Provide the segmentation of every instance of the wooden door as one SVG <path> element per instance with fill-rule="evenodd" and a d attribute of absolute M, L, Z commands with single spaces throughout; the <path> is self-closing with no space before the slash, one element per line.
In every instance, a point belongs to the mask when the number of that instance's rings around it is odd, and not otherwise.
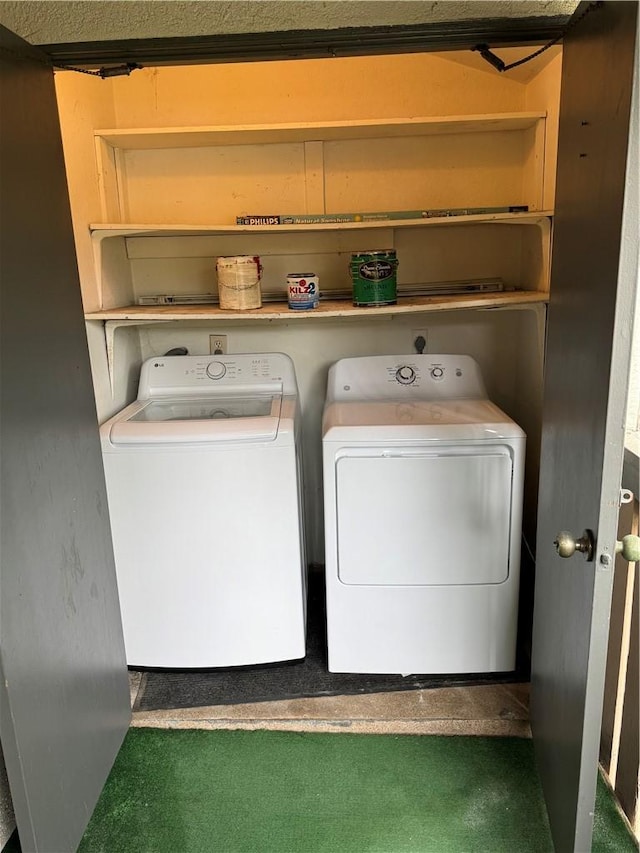
<path fill-rule="evenodd" d="M 638 88 L 634 54 L 637 38 L 637 3 L 607 2 L 594 10 L 572 29 L 564 41 L 556 209 L 546 361 L 532 663 L 532 730 L 556 850 L 584 852 L 590 850 L 600 730 L 624 436 L 623 431 L 633 309 L 638 269 Z M 578 552 L 568 559 L 560 559 L 553 544 L 560 529 L 580 537 L 584 529 L 592 531 L 595 545 L 591 561 Z M 635 87 L 632 132 L 629 136 L 632 91 Z"/>
<path fill-rule="evenodd" d="M 52 71 L 43 55 L 0 27 L 0 90 L 2 122 L 0 142 L 1 214 L 0 325 L 0 462 L 1 466 L 0 587 L 0 734 L 23 852 L 76 850 L 130 721 L 129 694 L 102 463 Z"/>

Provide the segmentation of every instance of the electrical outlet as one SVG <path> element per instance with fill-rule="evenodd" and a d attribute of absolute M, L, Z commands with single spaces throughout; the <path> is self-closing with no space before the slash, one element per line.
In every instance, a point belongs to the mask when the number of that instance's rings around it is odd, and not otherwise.
<path fill-rule="evenodd" d="M 227 335 L 219 334 L 212 334 L 209 336 L 210 346 L 210 354 L 227 354 Z"/>
<path fill-rule="evenodd" d="M 416 345 L 416 340 L 421 337 L 424 339 L 424 347 L 423 352 L 427 353 L 428 347 L 428 330 L 424 328 L 422 329 L 411 329 L 411 349 L 413 353 L 418 352 L 418 349 Z"/>

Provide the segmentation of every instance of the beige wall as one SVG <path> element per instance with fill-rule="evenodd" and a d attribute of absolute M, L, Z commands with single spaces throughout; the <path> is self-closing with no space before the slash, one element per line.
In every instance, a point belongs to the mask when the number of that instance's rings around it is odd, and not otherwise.
<path fill-rule="evenodd" d="M 543 209 L 550 209 L 554 208 L 557 158 L 560 85 L 562 60 L 562 56 L 559 52 L 527 85 L 525 91 L 525 109 L 530 110 L 544 109 L 547 113 L 545 150 L 544 189 Z"/>
<path fill-rule="evenodd" d="M 99 307 L 95 283 L 96 279 L 93 253 L 88 228 L 90 222 L 101 221 L 101 208 L 95 161 L 93 132 L 96 127 L 111 125 L 115 120 L 115 104 L 110 81 L 83 74 L 57 71 L 55 75 L 55 82 L 58 101 L 68 183 L 71 201 L 74 231 L 84 306 L 86 311 L 93 310 Z"/>
<path fill-rule="evenodd" d="M 149 126 L 227 125 L 393 117 L 475 114 L 489 112 L 507 112 L 525 109 L 525 84 L 452 63 L 434 54 L 408 54 L 387 56 L 277 62 L 246 63 L 147 69 L 114 81 L 117 127 Z"/>
<path fill-rule="evenodd" d="M 499 113 L 557 108 L 557 61 L 528 83 L 432 54 L 147 69 L 133 73 L 130 77 L 103 81 L 67 73 L 56 75 L 85 305 L 88 311 L 99 306 L 87 223 L 100 221 L 101 212 L 91 128 L 127 128 L 299 122 Z M 411 352 L 415 330 L 427 330 L 428 352 L 468 352 L 479 360 L 492 398 L 520 423 L 529 435 L 529 473 L 528 526 L 533 524 L 542 373 L 544 309 L 462 312 L 373 320 L 360 314 L 341 322 L 311 320 L 300 323 L 251 324 L 216 322 L 202 326 L 186 323 L 131 327 L 116 332 L 114 390 L 110 386 L 101 324 L 89 323 L 89 337 L 99 414 L 102 421 L 132 398 L 141 360 L 181 343 L 193 353 L 207 352 L 209 332 L 228 333 L 230 352 L 286 351 L 294 358 L 299 380 L 305 428 L 306 485 L 312 560 L 322 559 L 322 515 L 320 461 L 320 421 L 328 366 L 340 357 Z M 548 202 L 553 188 L 550 176 L 545 183 Z M 180 290 L 180 270 L 176 268 L 176 290 Z M 467 259 L 475 254 L 469 242 Z M 161 264 L 172 270 L 169 258 Z"/>

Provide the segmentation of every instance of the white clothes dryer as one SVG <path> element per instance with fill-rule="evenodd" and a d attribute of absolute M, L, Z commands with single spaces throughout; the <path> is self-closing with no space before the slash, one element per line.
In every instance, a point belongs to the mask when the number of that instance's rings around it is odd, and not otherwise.
<path fill-rule="evenodd" d="M 330 368 L 323 422 L 323 455 L 328 653 L 331 672 L 410 674 L 478 673 L 513 670 L 515 666 L 525 441 L 523 430 L 487 398 L 479 367 L 471 357 L 452 355 L 415 355 L 343 359 Z"/>
<path fill-rule="evenodd" d="M 302 503 L 299 405 L 293 364 L 287 355 L 274 353 L 210 356 L 168 356 L 149 359 L 142 366 L 138 400 L 108 421 L 100 429 L 127 660 L 130 666 L 172 668 L 227 667 L 297 659 L 305 656 L 306 576 Z"/>

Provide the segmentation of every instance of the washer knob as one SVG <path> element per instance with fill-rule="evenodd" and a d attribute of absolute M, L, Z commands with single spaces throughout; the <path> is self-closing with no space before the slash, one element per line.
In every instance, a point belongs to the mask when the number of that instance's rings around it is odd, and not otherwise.
<path fill-rule="evenodd" d="M 410 384 L 414 382 L 416 378 L 416 374 L 414 369 L 407 365 L 405 365 L 398 368 L 395 375 L 398 382 L 402 384 Z"/>
<path fill-rule="evenodd" d="M 207 369 L 207 375 L 212 379 L 217 380 L 223 378 L 226 373 L 226 367 L 224 363 L 217 361 L 213 361 L 208 364 Z"/>
<path fill-rule="evenodd" d="M 432 378 L 437 380 L 442 378 L 444 374 L 444 371 L 442 367 L 434 367 L 431 371 L 431 376 Z"/>

